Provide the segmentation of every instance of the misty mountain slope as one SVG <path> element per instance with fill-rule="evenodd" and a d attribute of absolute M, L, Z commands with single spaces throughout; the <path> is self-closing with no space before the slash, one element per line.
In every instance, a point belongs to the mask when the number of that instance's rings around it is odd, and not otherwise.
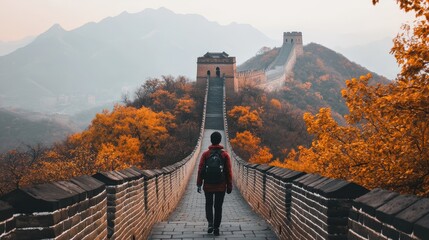
<path fill-rule="evenodd" d="M 34 37 L 28 37 L 15 41 L 0 41 L 0 56 L 4 56 L 16 50 L 29 44 L 30 43 L 34 40 Z"/>
<path fill-rule="evenodd" d="M 341 95 L 341 90 L 346 87 L 345 80 L 353 78 L 357 78 L 370 72 L 373 77 L 370 83 L 373 84 L 377 83 L 386 84 L 389 80 L 349 60 L 342 55 L 321 45 L 313 43 L 304 46 L 304 54 L 297 58 L 293 73 L 293 78 L 285 82 L 284 88 L 279 91 L 283 99 L 286 99 L 291 105 L 300 110 L 305 111 L 316 112 L 322 107 L 330 107 L 333 111 L 334 116 L 338 119 L 342 121 L 342 115 L 347 114 L 348 110 Z M 274 49 L 263 54 L 248 60 L 238 68 L 241 70 L 256 70 L 265 69 L 275 58 L 279 51 Z"/>
<path fill-rule="evenodd" d="M 43 115 L 38 113 L 22 111 L 12 111 L 4 109 L 0 109 L 0 152 L 25 145 L 31 145 L 41 143 L 46 146 L 58 141 L 62 140 L 69 134 L 76 132 L 80 130 L 68 117 L 56 115 Z"/>
<path fill-rule="evenodd" d="M 29 107 L 43 111 L 46 101 L 50 103 L 49 110 L 53 111 L 58 96 L 65 95 L 84 99 L 88 95 L 95 96 L 98 101 L 119 98 L 121 91 L 125 86 L 133 88 L 142 83 L 146 78 L 168 74 L 177 75 L 185 75 L 193 78 L 196 73 L 196 59 L 209 51 L 224 51 L 236 57 L 238 61 L 248 58 L 262 46 L 273 45 L 273 41 L 251 26 L 242 24 L 232 24 L 225 26 L 209 21 L 200 15 L 190 15 L 176 14 L 164 8 L 158 10 L 148 9 L 139 13 L 131 14 L 125 12 L 115 17 L 109 17 L 97 23 L 89 23 L 71 31 L 66 31 L 58 25 L 54 25 L 47 31 L 39 36 L 30 44 L 6 56 L 0 57 L 0 101 L 10 106 Z"/>
<path fill-rule="evenodd" d="M 339 49 L 344 55 L 355 62 L 364 63 L 368 66 L 371 66 L 371 70 L 381 73 L 390 79 L 395 79 L 400 70 L 395 58 L 392 54 L 388 54 L 393 46 L 393 42 L 391 38 L 385 38 L 380 40 L 371 42 L 367 44 L 363 45 L 354 46 L 346 48 Z"/>

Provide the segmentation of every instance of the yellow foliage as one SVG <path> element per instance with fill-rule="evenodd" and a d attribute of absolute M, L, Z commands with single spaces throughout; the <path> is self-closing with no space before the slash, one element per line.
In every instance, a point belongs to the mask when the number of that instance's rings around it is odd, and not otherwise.
<path fill-rule="evenodd" d="M 400 192 L 429 196 L 429 56 L 429 2 L 414 0 L 410 1 L 400 0 L 399 5 L 404 11 L 414 11 L 417 20 L 411 33 L 411 27 L 407 25 L 402 28 L 406 31 L 398 35 L 394 42 L 393 52 L 402 68 L 396 82 L 386 85 L 368 86 L 370 74 L 346 81 L 347 88 L 343 90 L 342 94 L 346 101 L 350 114 L 345 117 L 347 126 L 340 126 L 332 117 L 329 109 L 321 109 L 315 116 L 308 113 L 303 116 L 310 133 L 314 134 L 315 138 L 310 148 L 301 147 L 298 153 L 291 153 L 283 163 L 275 161 L 275 165 L 303 171 L 319 173 L 328 177 L 341 178 L 356 182 L 369 188 L 381 187 Z M 374 5 L 379 0 L 373 0 Z"/>
<path fill-rule="evenodd" d="M 230 110 L 228 115 L 233 119 L 237 121 L 238 125 L 241 129 L 251 129 L 258 128 L 262 127 L 262 120 L 259 115 L 258 111 L 254 110 L 250 110 L 250 107 L 246 106 L 233 106 L 235 107 L 231 110 Z"/>
<path fill-rule="evenodd" d="M 270 162 L 272 160 L 273 156 L 271 153 L 269 148 L 265 146 L 259 148 L 255 155 L 251 156 L 251 157 L 249 160 L 250 163 L 261 164 L 266 164 Z"/>
<path fill-rule="evenodd" d="M 178 100 L 178 102 L 175 108 L 176 113 L 192 113 L 195 109 L 196 105 L 195 101 L 188 96 L 186 96 Z"/>

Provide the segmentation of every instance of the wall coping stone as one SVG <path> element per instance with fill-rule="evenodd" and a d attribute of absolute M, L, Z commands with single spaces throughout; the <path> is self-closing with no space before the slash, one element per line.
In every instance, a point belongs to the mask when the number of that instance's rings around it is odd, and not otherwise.
<path fill-rule="evenodd" d="M 119 185 L 125 182 L 123 178 L 119 175 L 115 174 L 112 170 L 111 172 L 99 172 L 93 175 L 94 178 L 106 184 L 107 185 Z"/>
<path fill-rule="evenodd" d="M 345 180 L 335 179 L 331 181 L 328 178 L 328 181 L 325 181 L 314 187 L 317 192 L 326 198 L 349 199 L 354 199 L 363 195 L 369 192 L 369 190 L 355 183 L 346 181 Z"/>
<path fill-rule="evenodd" d="M 403 210 L 407 208 L 414 203 L 420 199 L 416 196 L 410 195 L 400 195 L 390 200 L 390 201 L 376 209 L 376 218 L 380 220 L 382 222 L 391 225 L 394 217 L 396 215 Z"/>
<path fill-rule="evenodd" d="M 248 164 L 250 163 L 246 164 L 246 167 L 250 168 L 255 169 L 260 165 L 258 164 Z"/>
<path fill-rule="evenodd" d="M 374 189 L 368 193 L 356 199 L 355 200 L 353 204 L 356 208 L 361 209 L 369 214 L 373 216 L 375 216 L 375 209 L 376 209 L 383 205 L 395 197 L 399 195 L 398 193 L 385 190 L 383 189 L 377 188 L 375 189 Z"/>
<path fill-rule="evenodd" d="M 8 203 L 14 207 L 15 213 L 23 213 L 46 212 L 52 212 L 59 209 L 64 208 L 78 202 L 79 200 L 79 193 L 71 190 L 67 191 L 60 187 L 54 184 L 50 183 L 36 185 L 30 188 L 16 189 L 2 197 L 2 200 Z"/>
<path fill-rule="evenodd" d="M 421 239 L 423 239 L 429 236 L 429 215 L 426 215 L 415 223 L 414 226 L 414 234 Z"/>
<path fill-rule="evenodd" d="M 306 173 L 304 172 L 302 172 L 290 170 L 289 171 L 284 177 L 288 179 L 289 182 L 293 182 L 296 178 L 297 179 L 302 176 L 306 175 Z"/>
<path fill-rule="evenodd" d="M 264 173 L 268 171 L 270 169 L 274 167 L 266 164 L 262 164 L 258 166 L 257 165 L 256 169 Z"/>
<path fill-rule="evenodd" d="M 76 201 L 74 202 L 79 202 L 85 200 L 87 197 L 86 191 L 84 189 L 77 185 L 69 181 L 59 181 L 55 182 L 52 182 L 52 184 L 62 189 L 67 192 L 74 192 L 75 194 Z"/>
<path fill-rule="evenodd" d="M 323 191 L 320 191 L 320 186 L 323 186 L 330 182 L 335 181 L 335 179 L 325 178 L 327 177 L 323 177 L 311 183 L 304 187 L 307 189 L 314 192 L 318 192 L 319 194 Z"/>
<path fill-rule="evenodd" d="M 155 172 L 157 177 L 164 174 L 164 172 L 162 170 L 158 169 L 154 169 L 153 171 Z"/>
<path fill-rule="evenodd" d="M 395 216 L 393 220 L 393 226 L 398 229 L 406 233 L 411 234 L 413 229 L 413 224 L 419 220 L 421 218 L 429 214 L 429 199 L 427 198 L 423 198 L 413 204 Z"/>
<path fill-rule="evenodd" d="M 300 187 L 305 187 L 311 183 L 318 180 L 322 178 L 322 176 L 315 174 L 307 174 L 300 177 L 293 181 L 294 184 Z"/>
<path fill-rule="evenodd" d="M 12 206 L 7 203 L 3 201 L 0 201 L 0 222 L 2 222 L 9 219 L 13 217 L 13 210 Z"/>
<path fill-rule="evenodd" d="M 132 169 L 129 168 L 125 169 L 119 170 L 120 173 L 125 175 L 127 176 L 127 180 L 130 181 L 137 180 L 141 178 L 142 176 L 142 174 Z"/>
<path fill-rule="evenodd" d="M 172 173 L 175 169 L 174 167 L 170 166 L 165 166 L 167 167 L 163 167 L 162 169 L 164 172 L 164 173 L 168 174 Z"/>
<path fill-rule="evenodd" d="M 267 174 L 272 176 L 275 178 L 280 180 L 284 182 L 291 182 L 296 179 L 306 174 L 303 172 L 294 171 L 289 169 L 276 167 L 273 167 L 267 171 Z"/>
<path fill-rule="evenodd" d="M 109 171 L 113 174 L 119 176 L 119 178 L 121 178 L 125 181 L 123 182 L 129 181 L 129 177 L 123 173 L 118 170 L 112 170 L 114 171 Z"/>
<path fill-rule="evenodd" d="M 157 173 L 155 171 L 151 170 L 141 170 L 142 174 L 145 178 L 146 179 L 151 179 L 157 176 Z"/>
<path fill-rule="evenodd" d="M 73 183 L 84 189 L 86 192 L 88 197 L 91 198 L 97 195 L 103 191 L 104 191 L 106 187 L 104 183 L 90 176 L 86 175 L 82 175 L 82 176 L 75 177 L 69 180 Z"/>

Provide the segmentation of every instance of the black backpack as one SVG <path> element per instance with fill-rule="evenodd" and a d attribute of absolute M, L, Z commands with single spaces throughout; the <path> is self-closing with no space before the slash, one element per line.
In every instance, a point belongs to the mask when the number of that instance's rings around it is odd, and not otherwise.
<path fill-rule="evenodd" d="M 222 156 L 222 152 L 224 152 L 220 149 L 214 149 L 210 150 L 210 155 L 205 161 L 204 168 L 203 166 L 202 173 L 202 179 L 203 177 L 205 183 L 212 184 L 216 184 L 225 181 L 225 160 Z"/>

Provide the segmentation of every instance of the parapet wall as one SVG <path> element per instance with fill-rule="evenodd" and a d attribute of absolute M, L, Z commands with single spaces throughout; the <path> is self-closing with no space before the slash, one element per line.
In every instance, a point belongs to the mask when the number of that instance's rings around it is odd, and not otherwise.
<path fill-rule="evenodd" d="M 99 239 L 146 239 L 150 232 L 153 224 L 163 220 L 174 210 L 184 191 L 194 166 L 198 154 L 194 154 L 189 157 L 171 166 L 158 170 L 140 170 L 136 168 L 132 168 L 116 171 L 98 173 L 93 176 L 82 176 L 65 181 L 39 185 L 30 188 L 16 190 L 1 199 L 5 202 L 0 202 L 0 239 L 86 239 L 90 240 Z"/>
<path fill-rule="evenodd" d="M 356 184 L 341 180 L 322 177 L 318 175 L 299 172 L 265 165 L 249 164 L 233 154 L 234 162 L 234 174 L 236 186 L 254 210 L 264 217 L 270 224 L 280 239 L 387 239 L 429 239 L 429 199 L 395 193 L 379 189 L 369 191 Z"/>
<path fill-rule="evenodd" d="M 252 71 L 238 72 L 236 73 L 236 77 L 238 82 L 238 86 L 239 90 L 244 88 L 246 85 L 256 86 L 267 83 L 266 82 L 266 78 L 265 71 L 261 70 L 256 70 L 258 71 Z"/>
<path fill-rule="evenodd" d="M 342 240 L 348 239 L 352 240 L 375 239 L 429 239 L 429 199 L 410 195 L 401 195 L 397 193 L 379 189 L 370 191 L 359 185 L 342 180 L 326 178 L 321 176 L 267 165 L 249 164 L 234 153 L 228 139 L 228 125 L 225 113 L 224 117 L 225 134 L 227 138 L 226 150 L 230 153 L 233 164 L 233 175 L 235 186 L 254 210 L 267 220 L 280 239 L 329 239 Z M 224 112 L 226 108 L 224 102 Z"/>
<path fill-rule="evenodd" d="M 111 239 L 147 239 L 154 224 L 165 219 L 175 208 L 185 191 L 188 181 L 191 176 L 200 151 L 204 129 L 208 87 L 206 93 L 203 115 L 203 120 L 197 145 L 192 153 L 186 158 L 179 162 L 161 169 L 149 170 L 141 170 L 134 167 L 118 171 L 101 172 L 91 176 L 82 176 L 73 178 L 69 180 L 38 185 L 28 188 L 16 190 L 0 198 L 0 239 L 26 239 L 30 240 L 43 239 L 55 239 L 59 240 L 74 239 L 100 240 Z"/>

